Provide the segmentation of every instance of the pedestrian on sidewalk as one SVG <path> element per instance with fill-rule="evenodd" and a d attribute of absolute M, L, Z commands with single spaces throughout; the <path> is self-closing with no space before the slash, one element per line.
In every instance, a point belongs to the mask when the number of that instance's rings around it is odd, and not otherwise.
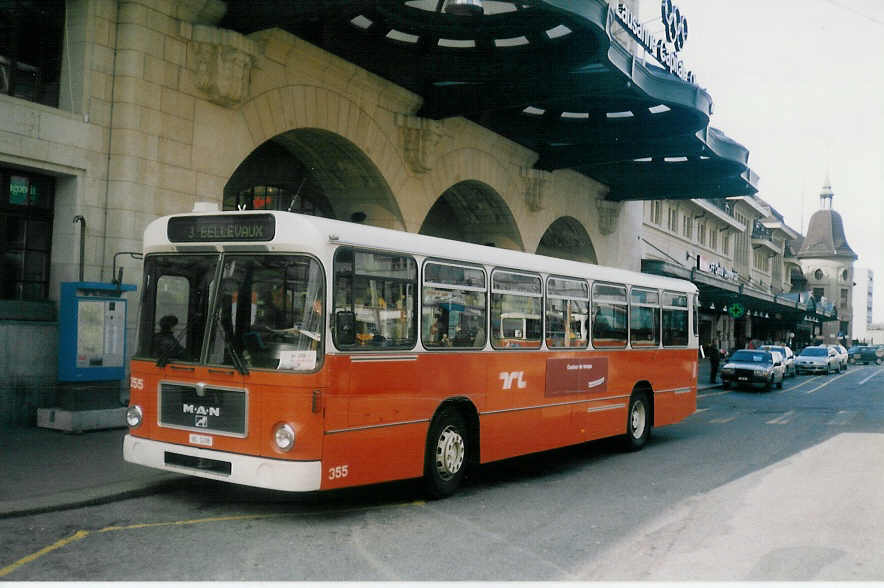
<path fill-rule="evenodd" d="M 717 341 L 710 345 L 708 356 L 710 365 L 710 383 L 715 384 L 717 380 L 717 374 L 721 356 Z"/>

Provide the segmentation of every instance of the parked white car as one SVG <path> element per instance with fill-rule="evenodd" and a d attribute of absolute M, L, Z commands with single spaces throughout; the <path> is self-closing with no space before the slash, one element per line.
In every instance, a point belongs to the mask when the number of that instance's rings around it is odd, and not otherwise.
<path fill-rule="evenodd" d="M 784 375 L 788 377 L 793 375 L 793 377 L 797 374 L 795 362 L 795 354 L 788 346 L 782 345 L 763 345 L 760 349 L 779 352 L 783 357 L 784 371 Z"/>
<path fill-rule="evenodd" d="M 839 344 L 836 344 L 827 346 L 834 350 L 838 359 L 839 367 L 839 371 L 843 371 L 847 369 L 848 365 L 848 355 L 847 351 L 844 347 Z"/>

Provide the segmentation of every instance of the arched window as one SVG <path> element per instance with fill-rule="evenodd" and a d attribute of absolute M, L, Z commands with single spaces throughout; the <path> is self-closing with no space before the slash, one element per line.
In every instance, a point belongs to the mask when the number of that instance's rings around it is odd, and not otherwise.
<path fill-rule="evenodd" d="M 817 280 L 822 280 L 824 276 L 823 272 L 821 269 L 817 269 L 814 273 L 814 279 Z"/>
<path fill-rule="evenodd" d="M 307 194 L 293 192 L 285 188 L 273 186 L 253 186 L 234 195 L 225 197 L 224 210 L 235 210 L 239 209 L 252 210 L 285 210 L 309 215 L 325 217 L 332 217 L 331 211 L 321 203 Z"/>

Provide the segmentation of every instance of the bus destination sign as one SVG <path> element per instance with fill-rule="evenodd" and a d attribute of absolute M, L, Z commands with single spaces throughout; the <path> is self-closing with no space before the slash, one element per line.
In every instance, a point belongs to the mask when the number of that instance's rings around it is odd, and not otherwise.
<path fill-rule="evenodd" d="M 168 220 L 167 235 L 170 242 L 207 242 L 218 241 L 222 242 L 241 241 L 271 241 L 275 235 L 275 220 L 272 214 L 246 214 L 226 216 L 217 215 L 205 216 L 190 216 L 174 217 Z"/>

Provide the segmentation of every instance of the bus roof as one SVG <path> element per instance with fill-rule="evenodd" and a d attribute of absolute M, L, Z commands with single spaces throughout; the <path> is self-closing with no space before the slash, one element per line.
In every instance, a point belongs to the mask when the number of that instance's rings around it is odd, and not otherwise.
<path fill-rule="evenodd" d="M 698 289 L 692 282 L 628 270 L 556 258 L 366 225 L 282 211 L 214 211 L 168 215 L 152 221 L 144 230 L 144 254 L 163 252 L 188 252 L 212 250 L 241 251 L 294 251 L 311 253 L 322 259 L 327 259 L 335 246 L 345 245 L 412 254 L 423 257 L 524 270 L 553 275 L 590 278 L 594 281 L 605 281 L 695 293 Z M 273 239 L 261 241 L 213 241 L 173 242 L 169 240 L 167 227 L 170 219 L 186 217 L 227 217 L 257 214 L 272 215 L 276 221 Z"/>

